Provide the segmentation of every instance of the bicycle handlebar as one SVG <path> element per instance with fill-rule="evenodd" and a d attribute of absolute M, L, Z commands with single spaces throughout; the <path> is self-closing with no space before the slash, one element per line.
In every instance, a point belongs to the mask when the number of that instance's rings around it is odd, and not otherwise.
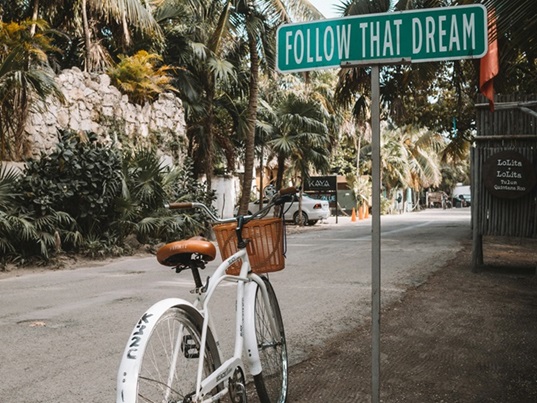
<path fill-rule="evenodd" d="M 298 188 L 294 187 L 287 187 L 289 188 L 284 188 L 279 190 L 277 194 L 278 194 L 281 196 L 288 195 L 292 195 L 296 194 L 299 190 Z"/>
<path fill-rule="evenodd" d="M 177 209 L 188 209 L 193 208 L 193 203 L 187 202 L 185 203 L 172 203 L 165 205 L 165 207 L 172 210 Z"/>
<path fill-rule="evenodd" d="M 265 207 L 254 214 L 243 216 L 245 221 L 246 222 L 257 217 L 264 217 L 272 207 L 285 201 L 285 196 L 295 195 L 299 190 L 297 187 L 287 187 L 279 190 L 270 200 Z M 237 221 L 236 217 L 224 219 L 218 218 L 205 204 L 196 202 L 172 202 L 174 203 L 165 204 L 165 208 L 172 210 L 181 209 L 188 209 L 197 208 L 203 210 L 215 223 L 228 223 Z"/>

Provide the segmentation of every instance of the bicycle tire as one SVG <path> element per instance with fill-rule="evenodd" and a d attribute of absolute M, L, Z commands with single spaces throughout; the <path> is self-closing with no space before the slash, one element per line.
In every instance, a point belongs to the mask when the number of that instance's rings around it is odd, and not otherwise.
<path fill-rule="evenodd" d="M 195 311 L 177 306 L 166 310 L 158 320 L 149 336 L 145 350 L 140 358 L 141 364 L 137 382 L 137 394 L 136 403 L 171 402 L 184 402 L 195 393 L 203 319 L 201 315 Z M 205 355 L 204 378 L 220 366 L 220 360 L 216 344 L 209 328 L 207 336 Z M 173 363 L 174 351 L 180 345 L 175 364 Z M 167 381 L 171 378 L 172 382 Z"/>
<path fill-rule="evenodd" d="M 288 369 L 288 360 L 285 335 L 282 317 L 278 302 L 273 288 L 267 277 L 262 277 L 267 290 L 270 304 L 270 310 L 266 309 L 263 297 L 259 287 L 256 292 L 255 307 L 255 329 L 259 354 L 262 370 L 260 374 L 254 376 L 254 381 L 258 396 L 261 403 L 283 403 L 287 401 Z M 279 329 L 275 333 L 270 324 L 268 317 L 270 311 L 272 312 L 276 326 Z"/>

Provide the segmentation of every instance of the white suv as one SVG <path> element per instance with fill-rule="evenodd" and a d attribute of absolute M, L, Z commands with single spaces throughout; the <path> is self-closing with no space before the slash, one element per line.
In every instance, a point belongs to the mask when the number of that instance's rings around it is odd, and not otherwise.
<path fill-rule="evenodd" d="M 302 198 L 302 208 L 303 222 L 308 225 L 315 225 L 319 220 L 328 218 L 330 215 L 329 202 L 322 200 L 314 199 L 303 193 Z M 298 215 L 299 204 L 298 195 L 295 195 L 293 202 L 285 203 L 284 210 L 286 220 L 292 220 L 295 224 L 299 224 L 299 213 Z M 249 203 L 248 210 L 249 208 L 248 215 L 259 211 L 259 199 L 254 202 Z M 268 200 L 264 200 L 264 205 L 268 204 Z"/>

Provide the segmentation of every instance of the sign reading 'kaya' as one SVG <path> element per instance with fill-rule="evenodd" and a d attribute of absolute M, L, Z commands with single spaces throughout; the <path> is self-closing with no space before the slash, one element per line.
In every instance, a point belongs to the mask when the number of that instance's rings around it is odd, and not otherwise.
<path fill-rule="evenodd" d="M 304 183 L 303 182 L 304 187 L 304 191 L 337 191 L 337 176 L 313 176 L 306 179 Z"/>
<path fill-rule="evenodd" d="M 515 199 L 526 195 L 531 192 L 537 182 L 537 176 L 532 163 L 521 154 L 515 151 L 502 151 L 493 155 L 485 161 L 483 168 L 484 183 L 489 192 L 495 196 L 501 198 Z"/>
<path fill-rule="evenodd" d="M 445 7 L 414 11 L 408 11 L 356 16 L 302 23 L 281 25 L 277 33 L 277 67 L 280 72 L 291 72 L 338 67 L 344 62 L 379 61 L 391 59 L 406 59 L 412 62 L 470 58 L 480 58 L 486 54 L 488 48 L 487 31 L 487 9 L 481 5 L 469 5 L 471 6 Z"/>

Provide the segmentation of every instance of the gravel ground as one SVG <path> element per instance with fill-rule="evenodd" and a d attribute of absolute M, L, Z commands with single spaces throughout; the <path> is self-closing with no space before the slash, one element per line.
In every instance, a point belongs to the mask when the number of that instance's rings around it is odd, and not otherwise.
<path fill-rule="evenodd" d="M 484 245 L 485 267 L 478 273 L 473 273 L 470 266 L 471 242 L 466 239 L 464 248 L 455 259 L 433 275 L 423 284 L 408 291 L 400 302 L 383 308 L 381 323 L 381 401 L 423 403 L 487 402 L 510 403 L 537 402 L 537 280 L 535 276 L 537 261 L 537 240 L 486 237 Z M 369 402 L 371 389 L 371 338 L 369 326 L 354 328 L 346 334 L 335 334 L 332 343 L 314 352 L 310 359 L 290 369 L 289 402 Z"/>

